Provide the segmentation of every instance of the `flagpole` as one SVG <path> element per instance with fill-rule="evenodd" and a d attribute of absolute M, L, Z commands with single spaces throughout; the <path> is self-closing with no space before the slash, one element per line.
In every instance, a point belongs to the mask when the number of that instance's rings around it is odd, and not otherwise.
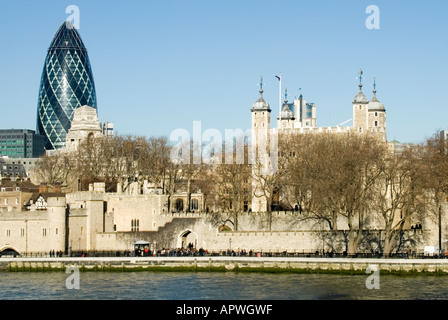
<path fill-rule="evenodd" d="M 277 78 L 279 79 L 279 114 L 280 124 L 281 122 L 281 104 L 282 106 L 281 99 L 282 101 L 281 97 L 282 87 L 281 72 L 280 74 Z"/>

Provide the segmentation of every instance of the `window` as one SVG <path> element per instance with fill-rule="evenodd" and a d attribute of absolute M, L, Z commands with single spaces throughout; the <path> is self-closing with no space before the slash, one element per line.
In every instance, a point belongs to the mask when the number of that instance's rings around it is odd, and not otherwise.
<path fill-rule="evenodd" d="M 191 202 L 191 210 L 198 210 L 199 205 L 198 204 L 198 199 L 192 199 Z"/>
<path fill-rule="evenodd" d="M 43 229 L 42 230 L 42 236 L 45 237 L 46 237 L 47 232 L 46 234 L 46 228 L 45 228 Z"/>
<path fill-rule="evenodd" d="M 375 127 L 379 126 L 378 125 L 378 121 L 375 121 Z"/>
<path fill-rule="evenodd" d="M 10 230 L 6 230 L 6 236 L 9 237 L 10 235 Z"/>
<path fill-rule="evenodd" d="M 375 117 L 378 117 L 378 112 L 375 112 Z"/>
<path fill-rule="evenodd" d="M 134 232 L 138 232 L 139 230 L 139 221 L 138 219 L 135 219 L 131 220 L 131 231 Z"/>
<path fill-rule="evenodd" d="M 176 210 L 177 212 L 181 212 L 183 211 L 184 203 L 182 199 L 177 199 L 176 202 Z"/>

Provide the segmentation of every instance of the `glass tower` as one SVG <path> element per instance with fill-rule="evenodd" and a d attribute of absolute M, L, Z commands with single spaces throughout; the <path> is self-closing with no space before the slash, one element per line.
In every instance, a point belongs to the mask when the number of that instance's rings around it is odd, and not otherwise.
<path fill-rule="evenodd" d="M 73 117 L 74 110 L 80 106 L 87 105 L 97 109 L 97 103 L 96 94 L 93 76 L 87 52 L 79 34 L 73 25 L 66 20 L 59 28 L 54 37 L 48 50 L 42 75 L 40 84 L 37 115 L 37 132 L 45 137 L 45 147 L 47 150 L 64 148 L 65 144 L 65 138 L 70 128 Z"/>

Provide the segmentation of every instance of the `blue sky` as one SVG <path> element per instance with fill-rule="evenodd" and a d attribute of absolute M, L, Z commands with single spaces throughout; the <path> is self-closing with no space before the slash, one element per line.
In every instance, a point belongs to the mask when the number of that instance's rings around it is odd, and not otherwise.
<path fill-rule="evenodd" d="M 224 133 L 224 129 L 250 129 L 250 107 L 258 98 L 258 82 L 261 74 L 264 78 L 264 97 L 271 105 L 274 120 L 278 113 L 278 83 L 274 76 L 281 71 L 290 100 L 301 93 L 307 101 L 317 103 L 318 126 L 334 126 L 352 118 L 352 101 L 358 89 L 356 76 L 361 67 L 364 71 L 364 93 L 371 99 L 373 76 L 377 79 L 377 96 L 387 109 L 388 139 L 406 142 L 419 142 L 433 134 L 436 130 L 448 128 L 448 111 L 446 99 L 446 86 L 448 47 L 446 39 L 448 28 L 448 1 L 420 1 L 346 0 L 342 1 L 256 0 L 206 0 L 122 1 L 0 0 L 0 41 L 2 45 L 0 64 L 0 88 L 1 102 L 0 128 L 20 128 L 35 129 L 38 92 L 46 51 L 58 27 L 70 15 L 65 12 L 67 5 L 77 5 L 80 11 L 80 33 L 88 50 L 97 90 L 99 119 L 114 122 L 117 133 L 150 136 L 169 135 L 174 129 L 184 128 L 192 132 L 193 121 L 201 121 L 203 130 L 214 127 Z M 375 4 L 380 10 L 380 30 L 366 29 L 366 7 Z"/>

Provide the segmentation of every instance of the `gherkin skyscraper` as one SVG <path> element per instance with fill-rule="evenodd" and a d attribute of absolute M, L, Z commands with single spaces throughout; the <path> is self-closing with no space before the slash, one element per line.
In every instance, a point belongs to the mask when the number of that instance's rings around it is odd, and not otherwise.
<path fill-rule="evenodd" d="M 66 136 L 70 128 L 73 115 L 75 109 L 85 105 L 98 109 L 94 81 L 87 51 L 78 32 L 70 22 L 66 21 L 59 28 L 54 37 L 48 50 L 42 75 L 40 84 L 37 115 L 37 132 L 41 134 L 45 137 L 45 147 L 47 150 L 64 148 Z"/>

